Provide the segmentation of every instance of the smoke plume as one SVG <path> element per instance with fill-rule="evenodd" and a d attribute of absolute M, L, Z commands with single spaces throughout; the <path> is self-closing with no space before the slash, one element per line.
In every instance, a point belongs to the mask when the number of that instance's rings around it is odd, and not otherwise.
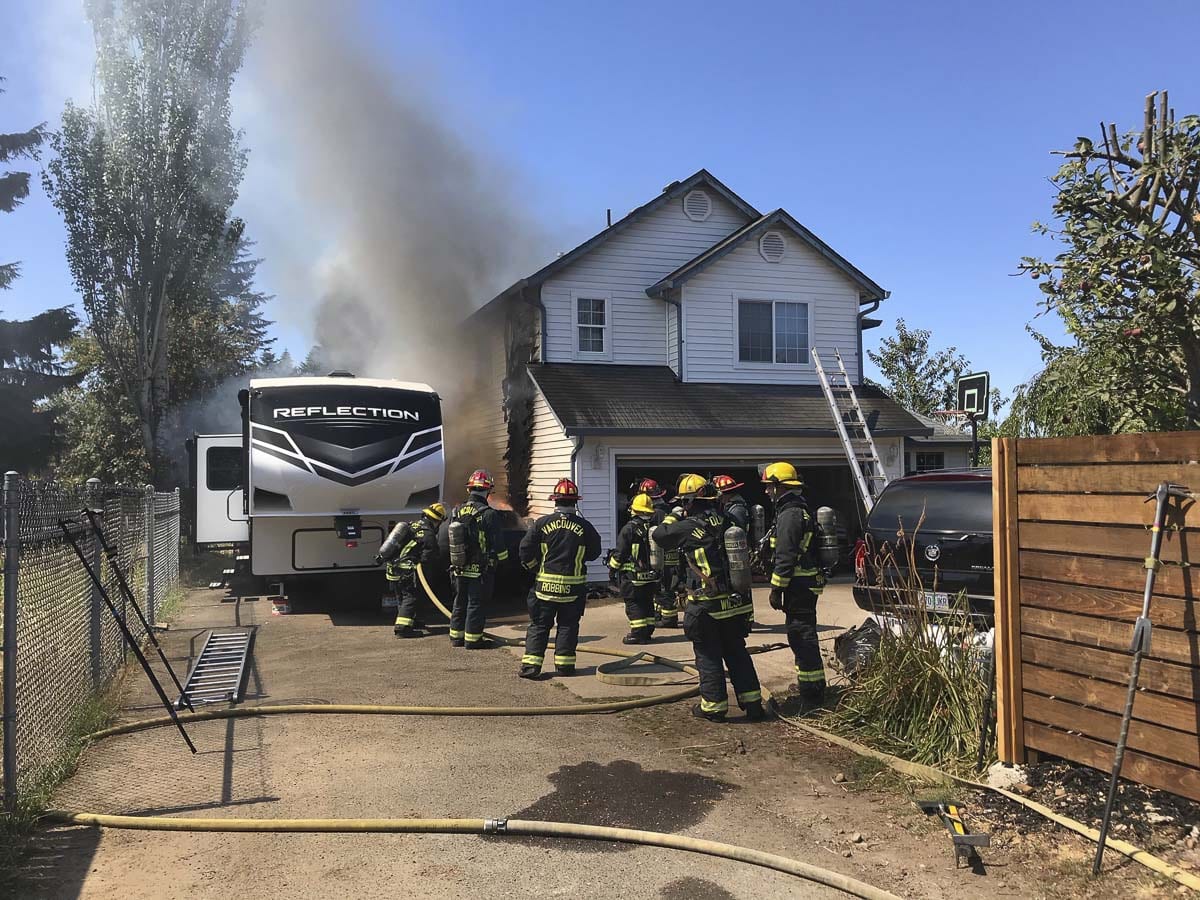
<path fill-rule="evenodd" d="M 505 165 L 456 133 L 437 113 L 427 76 L 405 77 L 354 36 L 333 3 L 291 0 L 268 6 L 248 76 L 256 116 L 245 124 L 252 158 L 246 186 L 249 227 L 255 233 L 278 298 L 273 312 L 283 325 L 310 331 L 328 367 L 349 369 L 359 375 L 427 382 L 440 392 L 449 420 L 461 399 L 485 386 L 499 400 L 499 385 L 481 385 L 470 335 L 458 326 L 472 310 L 542 261 L 546 244 L 514 194 L 516 182 Z M 266 175 L 257 185 L 250 184 L 255 173 Z M 480 460 L 478 464 L 500 465 L 500 460 Z M 456 450 L 448 433 L 448 453 Z"/>

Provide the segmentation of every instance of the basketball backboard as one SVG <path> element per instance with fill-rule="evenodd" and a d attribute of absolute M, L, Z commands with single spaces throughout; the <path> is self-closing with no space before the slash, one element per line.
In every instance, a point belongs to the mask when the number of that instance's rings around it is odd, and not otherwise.
<path fill-rule="evenodd" d="M 969 413 L 977 420 L 987 420 L 989 411 L 990 376 L 988 372 L 982 372 L 960 376 L 957 380 L 957 403 L 958 409 Z"/>

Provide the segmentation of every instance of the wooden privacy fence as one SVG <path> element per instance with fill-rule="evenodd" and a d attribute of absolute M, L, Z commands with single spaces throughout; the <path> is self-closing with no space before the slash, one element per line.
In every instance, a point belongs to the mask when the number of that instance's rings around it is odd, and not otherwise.
<path fill-rule="evenodd" d="M 1133 623 L 1140 613 L 1154 504 L 1144 502 L 1162 480 L 1173 481 L 1200 491 L 1200 432 L 1047 439 L 1000 439 L 993 441 L 998 747 L 1001 760 L 1025 763 L 1029 751 L 1040 751 L 1104 770 L 1111 769 L 1130 669 Z M 1200 801 L 1200 640 L 1197 605 L 1200 555 L 1200 505 L 1185 506 L 1181 514 L 1169 515 L 1151 610 L 1153 646 L 1142 667 L 1123 771 L 1124 777 Z"/>

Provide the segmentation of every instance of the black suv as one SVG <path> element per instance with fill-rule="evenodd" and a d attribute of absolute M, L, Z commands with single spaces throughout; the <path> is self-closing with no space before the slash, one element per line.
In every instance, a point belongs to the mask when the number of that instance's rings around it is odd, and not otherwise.
<path fill-rule="evenodd" d="M 959 593 L 965 591 L 971 614 L 984 629 L 992 625 L 994 613 L 994 571 L 992 521 L 992 478 L 990 470 L 942 471 L 904 477 L 890 482 L 878 497 L 867 521 L 865 537 L 854 547 L 855 581 L 852 594 L 860 609 L 874 611 L 899 602 L 922 606 L 932 613 L 945 612 Z M 909 559 L 914 561 L 921 588 L 906 598 L 879 585 L 910 584 Z M 874 571 L 882 559 L 886 560 L 887 571 Z"/>

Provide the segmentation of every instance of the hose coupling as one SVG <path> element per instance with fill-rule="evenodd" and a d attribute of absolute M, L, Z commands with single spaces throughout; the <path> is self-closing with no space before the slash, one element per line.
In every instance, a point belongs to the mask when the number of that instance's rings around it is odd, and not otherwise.
<path fill-rule="evenodd" d="M 484 826 L 484 833 L 502 835 L 507 833 L 508 822 L 508 818 L 492 819 L 485 819 Z"/>

